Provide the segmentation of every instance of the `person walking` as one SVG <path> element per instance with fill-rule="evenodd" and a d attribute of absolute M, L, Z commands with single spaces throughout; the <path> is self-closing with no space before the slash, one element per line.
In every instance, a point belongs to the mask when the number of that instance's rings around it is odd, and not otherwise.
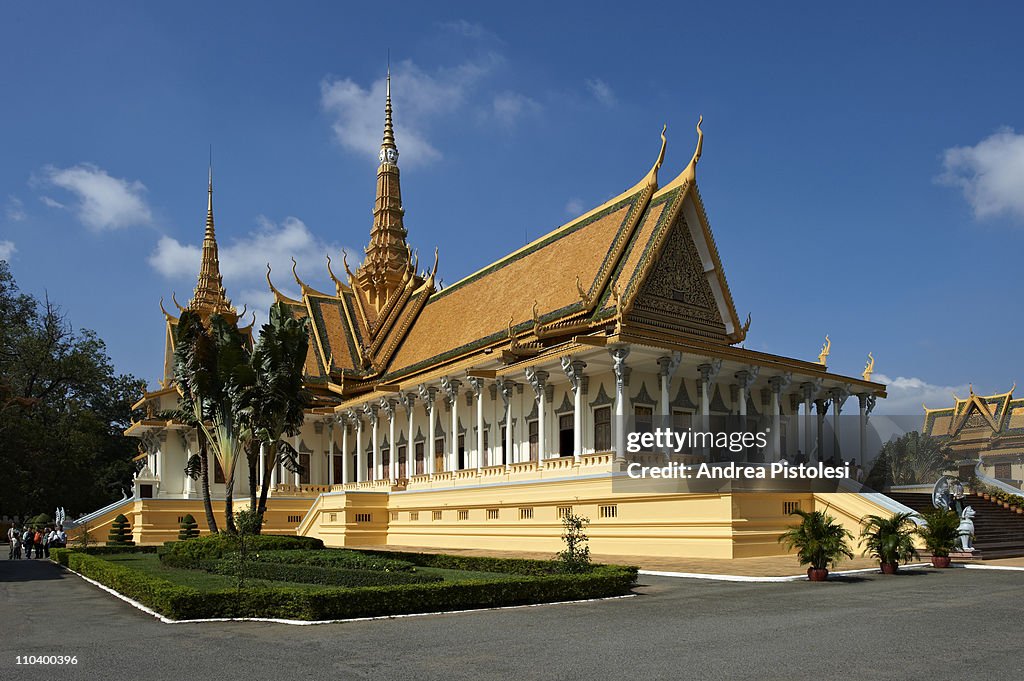
<path fill-rule="evenodd" d="M 19 533 L 14 524 L 11 524 L 7 531 L 7 537 L 9 544 L 9 559 L 14 559 L 15 541 L 18 537 Z"/>
<path fill-rule="evenodd" d="M 64 530 L 62 525 L 58 525 L 56 530 L 57 540 L 57 544 L 59 548 L 65 548 L 67 544 L 67 536 Z"/>
<path fill-rule="evenodd" d="M 42 533 L 37 529 L 34 534 L 34 541 L 35 559 L 42 559 L 43 548 L 42 541 L 43 541 L 43 537 Z"/>
<path fill-rule="evenodd" d="M 15 560 L 20 560 L 22 551 L 21 550 L 21 541 L 20 534 L 17 530 L 13 533 L 12 544 L 12 558 Z"/>

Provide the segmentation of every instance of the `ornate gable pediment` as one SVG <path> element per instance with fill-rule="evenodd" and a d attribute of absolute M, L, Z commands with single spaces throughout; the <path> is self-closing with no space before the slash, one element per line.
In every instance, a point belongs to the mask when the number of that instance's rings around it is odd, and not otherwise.
<path fill-rule="evenodd" d="M 640 286 L 628 318 L 630 322 L 679 331 L 689 331 L 701 336 L 724 340 L 726 336 L 726 327 L 721 317 L 715 297 L 703 268 L 701 259 L 684 218 L 680 216 L 670 229 L 660 252 Z"/>

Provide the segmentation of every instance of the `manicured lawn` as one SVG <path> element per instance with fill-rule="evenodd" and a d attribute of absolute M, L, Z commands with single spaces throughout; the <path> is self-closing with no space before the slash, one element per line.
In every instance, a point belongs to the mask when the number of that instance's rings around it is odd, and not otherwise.
<path fill-rule="evenodd" d="M 156 554 L 127 553 L 101 556 L 105 560 L 134 569 L 149 575 L 163 579 L 182 586 L 189 586 L 202 591 L 212 591 L 237 588 L 237 580 L 232 577 L 208 573 L 202 570 L 193 570 L 173 568 L 163 565 Z M 474 580 L 510 579 L 511 575 L 504 573 L 473 571 L 427 567 L 417 567 L 416 572 L 420 574 L 441 576 L 446 582 L 462 582 Z M 252 587 L 269 587 L 286 585 L 297 589 L 314 590 L 323 589 L 319 585 L 251 579 L 247 579 L 246 584 Z"/>

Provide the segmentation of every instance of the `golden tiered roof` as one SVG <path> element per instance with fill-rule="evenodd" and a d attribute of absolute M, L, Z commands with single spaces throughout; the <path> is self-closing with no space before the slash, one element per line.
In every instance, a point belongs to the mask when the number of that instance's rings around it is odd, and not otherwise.
<path fill-rule="evenodd" d="M 301 300 L 288 299 L 272 287 L 276 297 L 312 321 L 311 355 L 307 363 L 308 381 L 335 395 L 351 397 L 485 354 L 512 363 L 530 358 L 571 339 L 589 334 L 616 334 L 659 342 L 682 339 L 722 348 L 742 342 L 750 325 L 739 321 L 696 183 L 696 166 L 702 154 L 703 132 L 698 121 L 696 149 L 683 171 L 663 188 L 657 183 L 667 144 L 663 129 L 659 154 L 649 172 L 627 191 L 441 291 L 435 291 L 436 255 L 433 271 L 420 273 L 406 239 L 393 128 L 389 77 L 373 225 L 366 259 L 355 274 L 345 261 L 346 282 L 337 278 L 328 259 L 328 271 L 335 284 L 334 295 L 315 291 L 298 280 L 303 292 Z"/>

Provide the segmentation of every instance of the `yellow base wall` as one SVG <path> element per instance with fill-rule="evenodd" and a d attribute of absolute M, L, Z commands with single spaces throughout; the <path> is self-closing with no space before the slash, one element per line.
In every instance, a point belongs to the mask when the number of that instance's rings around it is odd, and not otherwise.
<path fill-rule="evenodd" d="M 137 545 L 157 545 L 176 540 L 180 529 L 180 518 L 189 513 L 195 518 L 201 535 L 209 532 L 202 500 L 192 499 L 143 499 L 128 502 L 87 523 L 91 543 L 101 545 L 106 542 L 112 523 L 118 514 L 124 514 L 130 523 L 133 538 Z M 300 519 L 306 514 L 315 499 L 307 498 L 269 498 L 263 532 L 277 534 L 295 534 Z M 218 528 L 224 529 L 224 501 L 212 501 L 213 509 Z M 84 528 L 77 527 L 68 531 L 69 545 L 80 541 Z M 248 498 L 233 502 L 233 509 L 237 511 L 249 508 Z"/>
<path fill-rule="evenodd" d="M 471 549 L 555 553 L 563 548 L 561 515 L 568 510 L 591 520 L 586 532 L 592 553 L 605 555 L 724 559 L 784 555 L 788 553 L 776 538 L 796 520 L 787 512 L 795 505 L 804 510 L 826 510 L 857 536 L 860 531 L 860 519 L 867 514 L 889 514 L 868 498 L 849 493 L 824 494 L 771 492 L 651 493 L 614 478 L 619 465 L 605 458 L 585 459 L 580 465 L 564 459 L 538 469 L 535 463 L 430 476 L 416 476 L 400 487 L 381 481 L 337 485 L 316 497 L 270 497 L 264 532 L 319 537 L 330 547 L 401 546 L 429 549 Z M 159 544 L 177 539 L 180 517 L 191 512 L 203 533 L 207 532 L 202 501 L 198 500 L 151 499 L 128 502 L 89 524 L 94 542 L 105 542 L 111 521 L 120 511 L 129 518 L 137 544 Z M 223 523 L 223 501 L 213 505 L 219 525 Z M 236 510 L 248 507 L 247 499 L 236 501 Z"/>

